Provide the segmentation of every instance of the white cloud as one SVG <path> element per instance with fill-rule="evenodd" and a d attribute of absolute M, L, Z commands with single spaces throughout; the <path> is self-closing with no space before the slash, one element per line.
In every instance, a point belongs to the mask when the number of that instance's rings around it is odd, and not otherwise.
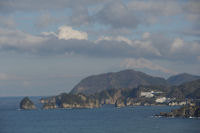
<path fill-rule="evenodd" d="M 110 36 L 102 36 L 100 37 L 94 42 L 99 43 L 101 41 L 113 41 L 124 42 L 131 46 L 132 46 L 132 41 L 129 39 L 125 37 L 121 36 L 114 37 Z"/>
<path fill-rule="evenodd" d="M 159 71 L 164 73 L 171 74 L 175 74 L 177 73 L 173 71 L 165 68 L 159 65 L 154 63 L 149 60 L 142 58 L 137 59 L 133 58 L 129 58 L 125 59 L 124 61 L 122 61 L 120 66 L 122 67 L 129 68 L 134 68 L 138 69 L 136 68 L 142 69 L 146 68 L 146 69 Z"/>
<path fill-rule="evenodd" d="M 58 28 L 58 32 L 57 33 L 55 32 L 42 32 L 41 34 L 46 36 L 50 36 L 51 35 L 55 36 L 59 39 L 69 40 L 69 39 L 84 40 L 88 40 L 88 34 L 85 32 L 80 31 L 78 30 L 74 30 L 72 27 L 68 26 L 61 26 Z"/>
<path fill-rule="evenodd" d="M 66 26 L 62 26 L 58 28 L 59 31 L 57 36 L 59 39 L 63 39 L 67 40 L 71 39 L 86 40 L 88 39 L 88 36 L 86 32 L 82 32 L 77 30 L 72 29 L 72 27 Z"/>
<path fill-rule="evenodd" d="M 183 40 L 179 38 L 175 38 L 173 43 L 171 45 L 171 50 L 169 51 L 174 52 L 179 49 L 183 47 L 184 45 L 184 41 Z"/>
<path fill-rule="evenodd" d="M 144 40 L 146 41 L 142 40 L 134 40 L 133 43 L 135 46 L 139 47 L 148 51 L 156 55 L 157 56 L 162 56 L 159 50 L 155 48 L 152 44 L 152 41 L 150 40 Z"/>
<path fill-rule="evenodd" d="M 196 41 L 190 42 L 184 41 L 183 39 L 179 38 L 175 38 L 171 45 L 170 52 L 173 54 L 179 54 L 183 56 L 199 56 L 200 54 L 200 43 Z"/>
<path fill-rule="evenodd" d="M 41 32 L 42 35 L 47 36 L 56 36 L 58 35 L 54 32 Z"/>
<path fill-rule="evenodd" d="M 135 40 L 131 40 L 125 37 L 121 36 L 114 37 L 110 36 L 102 36 L 98 38 L 95 42 L 96 43 L 100 43 L 102 41 L 113 41 L 124 42 L 130 46 L 137 49 L 139 48 L 140 49 L 144 49 L 142 50 L 147 51 L 158 56 L 161 56 L 161 54 L 158 49 L 157 49 L 154 47 L 153 46 L 151 40 L 147 40 L 150 39 L 150 33 L 146 32 L 142 35 L 142 38 L 146 40 Z"/>
<path fill-rule="evenodd" d="M 25 32 L 19 30 L 3 29 L 0 28 L 0 50 L 3 51 L 41 55 L 69 54 L 73 53 L 73 55 L 78 54 L 85 55 L 89 55 L 117 57 L 137 57 L 160 59 L 167 59 L 191 61 L 190 59 L 197 60 L 196 56 L 200 56 L 200 43 L 197 41 L 188 41 L 178 38 L 172 39 L 155 34 L 151 34 L 148 32 L 144 32 L 141 39 L 137 39 L 133 40 L 124 36 L 101 36 L 95 41 L 88 39 L 88 34 L 79 30 L 75 30 L 71 27 L 67 26 L 60 26 L 56 32 L 42 32 L 40 36 L 32 35 Z"/>

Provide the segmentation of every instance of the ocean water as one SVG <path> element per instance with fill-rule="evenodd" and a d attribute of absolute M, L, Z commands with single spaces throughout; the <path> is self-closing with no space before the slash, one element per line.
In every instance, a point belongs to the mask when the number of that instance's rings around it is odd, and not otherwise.
<path fill-rule="evenodd" d="M 158 106 L 160 107 L 140 106 L 134 107 L 116 108 L 111 105 L 103 106 L 102 108 L 94 109 L 67 109 L 45 110 L 33 110 L 27 111 L 19 110 L 19 103 L 22 98 L 18 97 L 19 98 L 0 98 L 0 133 L 200 133 L 200 119 L 196 118 L 187 119 L 181 118 L 161 118 L 151 117 L 155 114 L 157 114 L 160 112 L 168 111 L 176 107 Z M 39 97 L 33 97 L 31 98 L 39 107 L 38 101 Z"/>

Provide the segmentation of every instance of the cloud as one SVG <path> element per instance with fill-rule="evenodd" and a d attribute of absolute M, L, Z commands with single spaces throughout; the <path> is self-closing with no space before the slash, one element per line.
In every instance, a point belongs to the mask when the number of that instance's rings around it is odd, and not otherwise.
<path fill-rule="evenodd" d="M 133 28 L 138 26 L 140 22 L 139 22 L 138 18 L 134 15 L 134 12 L 131 12 L 124 3 L 123 3 L 119 1 L 112 1 L 112 2 L 107 4 L 94 16 L 96 21 L 103 24 L 108 25 L 110 25 L 115 28 L 122 28 L 126 27 Z"/>
<path fill-rule="evenodd" d="M 80 31 L 76 30 L 69 26 L 61 26 L 59 27 L 57 32 L 43 32 L 40 34 L 47 36 L 54 36 L 58 38 L 59 39 L 69 40 L 70 39 L 85 40 L 89 39 L 88 38 L 88 34 L 85 32 Z"/>
<path fill-rule="evenodd" d="M 24 32 L 19 30 L 4 29 L 0 28 L 0 44 L 1 48 L 3 46 L 15 46 L 17 47 L 22 46 L 27 47 L 31 45 L 35 45 L 41 43 L 47 39 L 44 38 L 39 36 L 35 36 Z"/>
<path fill-rule="evenodd" d="M 59 11 L 68 9 L 70 10 L 67 15 L 63 15 L 59 18 L 49 14 L 42 14 L 36 22 L 35 24 L 37 28 L 46 27 L 53 24 L 58 23 L 64 23 L 73 26 L 82 26 L 82 25 L 90 27 L 99 23 L 102 27 L 109 26 L 114 30 L 122 28 L 131 29 L 135 29 L 139 26 L 151 26 L 157 23 L 161 24 L 172 23 L 178 19 L 182 22 L 188 22 L 192 24 L 189 30 L 183 32 L 183 34 L 194 34 L 199 37 L 199 33 L 200 25 L 199 23 L 200 19 L 200 11 L 199 7 L 200 3 L 199 0 L 182 1 L 178 0 L 147 0 L 149 1 L 143 0 L 121 1 L 122 0 L 83 0 L 56 0 L 58 1 L 50 0 L 42 0 L 43 4 L 38 0 L 31 1 L 23 0 L 0 0 L 0 13 L 12 13 L 18 11 L 24 12 L 33 11 L 37 11 L 41 13 L 40 11 L 52 11 L 59 10 Z M 5 24 L 13 25 L 9 19 L 9 23 L 2 22 Z M 76 6 L 80 4 L 82 6 Z M 0 19 L 2 21 L 5 19 Z M 186 32 L 191 31 L 192 32 Z"/>
<path fill-rule="evenodd" d="M 143 39 L 149 39 L 150 37 L 150 33 L 148 32 L 144 32 L 142 36 Z"/>
<path fill-rule="evenodd" d="M 133 0 L 135 1 L 131 1 L 127 3 L 128 8 L 132 9 L 134 11 L 140 11 L 148 14 L 149 15 L 164 16 L 162 15 L 167 16 L 176 15 L 180 13 L 181 13 L 182 9 L 181 11 L 181 6 L 179 2 L 175 0 L 171 0 L 165 1 L 161 0 L 157 1 L 159 0 L 151 0 L 147 1 L 141 0 Z"/>
<path fill-rule="evenodd" d="M 9 17 L 4 16 L 0 16 L 0 26 L 10 28 L 12 28 L 16 26 L 16 24 L 13 18 L 14 17 L 7 16 Z"/>
<path fill-rule="evenodd" d="M 75 0 L 77 1 L 71 0 L 42 0 L 42 3 L 46 3 L 41 5 L 41 0 L 34 0 L 35 1 L 29 0 L 1 0 L 0 3 L 0 12 L 6 13 L 10 13 L 18 11 L 30 11 L 47 10 L 57 10 L 69 8 L 76 7 L 78 5 L 87 6 L 85 5 L 89 6 L 107 1 L 109 0 Z"/>
<path fill-rule="evenodd" d="M 192 42 L 188 42 L 183 40 L 184 39 L 176 38 L 175 38 L 171 45 L 171 48 L 169 53 L 170 53 L 177 57 L 178 58 L 182 58 L 180 57 L 184 58 L 193 57 L 193 58 L 200 55 L 200 43 L 196 41 Z"/>
<path fill-rule="evenodd" d="M 22 31 L 18 30 L 4 29 L 0 29 L 0 52 L 15 52 L 20 54 L 24 53 L 42 56 L 41 55 L 49 56 L 47 55 L 82 55 L 86 56 L 107 57 L 111 57 L 136 58 L 157 59 L 172 60 L 176 60 L 188 62 L 196 61 L 200 55 L 200 43 L 197 41 L 186 41 L 181 38 L 170 38 L 166 36 L 159 34 L 151 34 L 148 32 L 144 32 L 141 37 L 141 39 L 131 39 L 124 36 L 101 36 L 96 40 L 92 40 L 88 39 L 88 34 L 82 31 L 73 29 L 72 27 L 66 26 L 60 26 L 56 32 L 44 32 L 40 35 L 32 35 Z"/>
<path fill-rule="evenodd" d="M 36 19 L 35 24 L 35 25 L 38 29 L 45 28 L 54 24 L 56 24 L 62 21 L 63 19 L 52 16 L 50 13 L 46 13 L 44 14 L 43 14 Z"/>
<path fill-rule="evenodd" d="M 132 41 L 129 39 L 125 37 L 121 36 L 114 37 L 110 36 L 102 36 L 100 37 L 94 42 L 98 43 L 102 41 L 113 41 L 124 42 L 131 46 L 132 45 Z"/>
<path fill-rule="evenodd" d="M 71 39 L 86 40 L 88 39 L 88 36 L 86 32 L 82 32 L 77 30 L 72 29 L 72 27 L 66 26 L 62 26 L 58 28 L 59 32 L 58 31 L 57 37 L 60 39 L 65 39 L 66 40 Z"/>
<path fill-rule="evenodd" d="M 106 36 L 102 36 L 104 37 L 101 37 L 94 42 L 99 43 L 102 41 L 114 41 L 126 43 L 126 45 L 129 45 L 132 50 L 136 53 L 138 52 L 134 51 L 137 49 L 139 52 L 143 52 L 145 56 L 145 53 L 149 53 L 150 54 L 151 52 L 151 55 L 161 56 L 161 53 L 154 47 L 153 46 L 151 41 L 147 40 L 131 40 L 127 38 L 122 36 L 112 37 Z M 150 36 L 150 34 L 147 35 Z M 145 32 L 144 34 L 146 34 Z"/>
<path fill-rule="evenodd" d="M 89 14 L 89 12 L 87 8 L 82 6 L 77 6 L 74 8 L 73 9 L 72 15 L 69 17 L 70 23 L 69 21 L 70 25 L 74 26 L 87 25 L 91 25 L 92 22 L 93 24 L 93 20 L 92 18 Z"/>
<path fill-rule="evenodd" d="M 169 51 L 174 52 L 178 49 L 179 49 L 184 46 L 184 41 L 182 39 L 178 38 L 177 37 L 171 45 L 171 50 Z"/>
<path fill-rule="evenodd" d="M 98 11 L 94 17 L 95 22 L 100 23 L 105 25 L 109 25 L 114 28 L 132 28 L 136 29 L 140 25 L 146 25 L 148 26 L 153 24 L 163 22 L 161 23 L 166 23 L 165 19 L 166 19 L 170 22 L 172 22 L 169 20 L 175 20 L 173 19 L 168 19 L 170 17 L 179 16 L 177 15 L 182 15 L 184 11 L 182 2 L 174 0 L 170 0 L 166 1 L 162 0 L 158 1 L 159 0 L 151 0 L 147 1 L 143 0 L 139 0 L 127 1 L 127 2 L 116 0 L 118 1 L 113 1 L 104 5 L 102 9 Z"/>
<path fill-rule="evenodd" d="M 196 29 L 198 28 L 193 27 L 192 28 L 188 28 L 182 29 L 176 33 L 180 34 L 193 37 L 199 37 L 200 35 L 200 30 Z"/>
<path fill-rule="evenodd" d="M 146 68 L 144 69 L 154 70 L 169 74 L 177 74 L 177 73 L 171 70 L 165 68 L 159 65 L 154 63 L 149 60 L 142 58 L 134 59 L 136 58 L 127 58 L 129 59 L 124 59 L 126 60 L 122 61 L 120 66 L 122 67 L 129 68 L 143 69 Z"/>

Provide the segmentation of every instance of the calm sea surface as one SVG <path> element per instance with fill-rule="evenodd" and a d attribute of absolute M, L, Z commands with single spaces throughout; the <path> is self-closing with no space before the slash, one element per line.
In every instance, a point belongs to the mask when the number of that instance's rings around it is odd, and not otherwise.
<path fill-rule="evenodd" d="M 22 98 L 0 98 L 0 133 L 200 133 L 200 119 L 166 118 L 156 118 L 151 116 L 162 111 L 168 111 L 172 109 L 172 107 L 144 107 L 142 106 L 134 107 L 116 108 L 112 106 L 105 106 L 101 108 L 95 109 L 68 109 L 46 110 L 39 110 L 25 111 L 19 110 L 19 103 Z M 32 97 L 31 99 L 37 104 L 39 97 Z M 38 103 L 36 106 L 40 106 Z"/>

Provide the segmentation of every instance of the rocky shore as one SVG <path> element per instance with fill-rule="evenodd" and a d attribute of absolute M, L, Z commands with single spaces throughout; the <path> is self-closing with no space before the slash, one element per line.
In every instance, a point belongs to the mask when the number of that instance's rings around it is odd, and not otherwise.
<path fill-rule="evenodd" d="M 200 106 L 196 105 L 190 106 L 192 105 L 186 105 L 184 106 L 180 107 L 182 108 L 172 110 L 171 112 L 160 112 L 160 114 L 155 116 L 171 117 L 181 117 L 185 118 L 196 117 L 200 117 Z"/>
<path fill-rule="evenodd" d="M 97 108 L 101 106 L 101 105 L 98 100 L 94 99 L 96 98 L 86 96 L 81 94 L 76 95 L 72 94 L 62 93 L 64 94 L 61 94 L 57 96 L 45 98 L 43 98 L 39 101 L 44 104 L 43 105 L 42 109 L 47 109 L 64 108 Z"/>

